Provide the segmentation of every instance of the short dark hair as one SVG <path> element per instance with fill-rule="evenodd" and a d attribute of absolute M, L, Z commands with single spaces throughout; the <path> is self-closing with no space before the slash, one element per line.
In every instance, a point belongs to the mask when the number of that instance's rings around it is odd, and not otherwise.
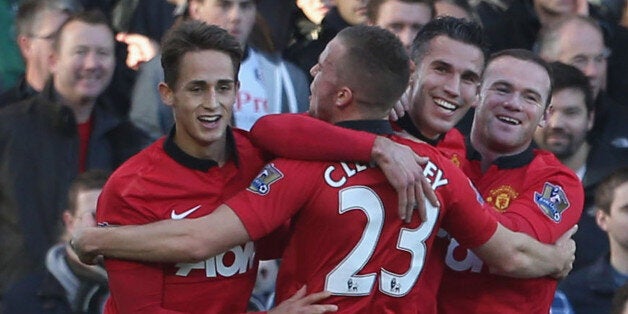
<path fill-rule="evenodd" d="M 374 22 L 378 19 L 381 5 L 392 0 L 369 0 L 366 5 L 366 15 L 369 21 Z M 434 18 L 435 12 L 434 1 L 430 0 L 396 0 L 398 1 L 410 4 L 423 4 L 427 5 L 430 10 L 430 18 Z"/>
<path fill-rule="evenodd" d="M 475 22 L 448 16 L 436 18 L 427 23 L 417 34 L 413 41 L 411 49 L 411 59 L 418 65 L 429 50 L 430 41 L 439 36 L 445 36 L 457 41 L 477 47 L 482 53 L 486 61 L 488 53 L 485 37 L 481 25 Z"/>
<path fill-rule="evenodd" d="M 18 35 L 29 36 L 34 35 L 34 29 L 36 21 L 40 18 L 40 14 L 46 11 L 57 11 L 65 13 L 69 15 L 75 14 L 82 11 L 83 9 L 82 5 L 75 0 L 28 0 L 20 2 L 17 12 L 15 21 L 16 25 L 16 31 Z"/>
<path fill-rule="evenodd" d="M 595 200 L 595 207 L 609 215 L 612 203 L 614 201 L 615 189 L 624 183 L 628 182 L 628 167 L 624 167 L 615 171 L 603 180 L 596 189 Z"/>
<path fill-rule="evenodd" d="M 102 189 L 106 182 L 109 176 L 109 172 L 102 170 L 88 170 L 78 175 L 72 182 L 69 188 L 68 193 L 68 210 L 71 214 L 75 214 L 77 210 L 77 201 L 79 192 L 86 190 Z"/>
<path fill-rule="evenodd" d="M 551 62 L 550 66 L 552 70 L 553 80 L 553 92 L 557 92 L 569 88 L 575 89 L 581 91 L 585 98 L 585 105 L 588 114 L 591 114 L 594 109 L 594 101 L 591 88 L 589 84 L 589 81 L 585 75 L 577 68 L 561 62 Z"/>
<path fill-rule="evenodd" d="M 341 61 L 338 65 L 337 73 L 341 82 L 360 95 L 358 102 L 371 106 L 375 106 L 387 113 L 406 89 L 409 79 L 409 58 L 402 44 L 395 35 L 379 27 L 362 25 L 358 25 L 343 29 L 337 36 L 346 50 Z"/>
<path fill-rule="evenodd" d="M 59 51 L 60 43 L 60 39 L 63 32 L 67 26 L 71 23 L 76 22 L 80 22 L 85 23 L 91 25 L 103 25 L 107 27 L 113 38 L 114 32 L 110 22 L 102 11 L 98 10 L 89 10 L 72 15 L 62 24 L 56 34 L 53 45 L 55 51 Z"/>
<path fill-rule="evenodd" d="M 553 91 L 553 76 L 552 69 L 548 63 L 540 57 L 529 50 L 523 49 L 507 49 L 505 50 L 499 51 L 491 55 L 486 64 L 487 69 L 491 63 L 496 60 L 503 57 L 511 57 L 520 60 L 534 63 L 538 65 L 544 69 L 548 75 L 550 82 L 548 93 L 545 105 L 546 109 L 551 100 L 551 96 Z"/>
<path fill-rule="evenodd" d="M 204 50 L 216 50 L 228 54 L 232 62 L 234 73 L 234 80 L 238 81 L 238 73 L 243 54 L 242 50 L 237 40 L 225 30 L 215 25 L 208 25 L 203 22 L 194 20 L 190 20 L 177 24 L 165 34 L 161 46 L 162 52 L 161 63 L 164 73 L 164 80 L 171 88 L 175 88 L 178 81 L 181 60 L 186 53 Z"/>

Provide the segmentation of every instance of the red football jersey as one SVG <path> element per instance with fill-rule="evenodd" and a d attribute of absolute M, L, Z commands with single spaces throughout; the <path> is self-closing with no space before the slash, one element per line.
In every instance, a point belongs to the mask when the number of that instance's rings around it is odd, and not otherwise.
<path fill-rule="evenodd" d="M 103 190 L 98 203 L 97 219 L 100 224 L 117 225 L 143 224 L 166 219 L 194 218 L 208 214 L 230 197 L 247 186 L 264 164 L 261 154 L 249 141 L 244 132 L 234 129 L 228 139 L 229 146 L 237 152 L 225 165 L 219 167 L 211 161 L 196 159 L 184 153 L 172 142 L 171 138 L 159 140 L 129 160 L 113 173 Z M 111 296 L 106 305 L 107 313 L 126 313 L 137 312 L 156 313 L 171 310 L 193 313 L 231 313 L 244 312 L 256 278 L 257 264 L 254 244 L 251 242 L 234 247 L 229 251 L 201 262 L 172 264 L 144 263 L 110 259 L 106 259 L 105 263 L 109 276 Z"/>
<path fill-rule="evenodd" d="M 494 207 L 494 212 L 502 224 L 511 230 L 525 233 L 542 242 L 553 243 L 577 222 L 583 209 L 584 193 L 580 181 L 572 171 L 557 160 L 551 153 L 531 148 L 517 155 L 499 158 L 483 174 L 480 167 L 480 155 L 470 145 L 466 146 L 461 141 L 458 145 L 450 145 L 444 150 L 446 155 L 457 161 L 481 193 L 484 199 Z M 458 241 L 452 239 L 450 243 L 446 243 L 445 272 L 438 297 L 439 313 L 548 313 L 552 302 L 557 281 L 548 277 L 533 279 L 517 279 L 490 274 L 482 261 Z"/>
<path fill-rule="evenodd" d="M 251 184 L 248 189 L 227 202 L 240 218 L 252 239 L 260 239 L 292 216 L 291 237 L 284 253 L 277 281 L 277 303 L 284 300 L 306 284 L 309 292 L 324 290 L 331 291 L 333 295 L 322 302 L 339 305 L 339 313 L 435 313 L 436 306 L 434 302 L 438 283 L 442 274 L 442 259 L 433 257 L 432 243 L 440 226 L 444 227 L 470 247 L 482 245 L 492 236 L 497 226 L 495 220 L 482 203 L 481 199 L 465 175 L 431 146 L 390 135 L 393 140 L 409 145 L 422 156 L 429 156 L 430 162 L 423 171 L 430 180 L 442 204 L 441 208 L 430 207 L 427 221 L 421 222 L 415 213 L 410 224 L 405 224 L 398 218 L 396 193 L 379 169 L 364 164 L 344 162 L 312 162 L 278 159 L 267 165 Z"/>

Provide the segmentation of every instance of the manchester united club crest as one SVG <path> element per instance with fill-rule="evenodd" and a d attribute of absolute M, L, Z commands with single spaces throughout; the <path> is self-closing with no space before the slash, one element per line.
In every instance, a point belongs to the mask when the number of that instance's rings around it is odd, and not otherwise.
<path fill-rule="evenodd" d="M 485 199 L 490 203 L 500 212 L 506 211 L 510 204 L 512 200 L 516 199 L 519 194 L 515 191 L 513 187 L 507 185 L 503 185 L 495 189 L 490 190 L 488 197 Z"/>
<path fill-rule="evenodd" d="M 269 163 L 264 168 L 252 182 L 248 188 L 248 190 L 261 195 L 265 195 L 269 193 L 271 184 L 277 181 L 283 177 L 283 174 L 273 165 L 275 164 Z"/>
<path fill-rule="evenodd" d="M 546 216 L 547 216 L 555 222 L 560 222 L 562 217 L 562 213 L 569 207 L 569 202 L 564 191 L 560 186 L 556 185 L 546 182 L 541 193 L 537 192 L 534 193 L 534 200 L 535 202 Z"/>
<path fill-rule="evenodd" d="M 453 154 L 451 158 L 452 163 L 455 165 L 459 168 L 460 168 L 460 161 L 458 155 L 459 154 Z"/>

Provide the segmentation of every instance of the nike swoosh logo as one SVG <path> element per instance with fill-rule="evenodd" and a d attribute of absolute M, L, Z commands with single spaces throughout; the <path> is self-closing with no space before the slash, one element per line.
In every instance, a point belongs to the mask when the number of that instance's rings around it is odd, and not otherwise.
<path fill-rule="evenodd" d="M 186 211 L 180 214 L 178 214 L 173 210 L 172 209 L 171 215 L 171 219 L 177 220 L 182 219 L 186 217 L 198 209 L 201 208 L 201 205 L 199 205 Z"/>

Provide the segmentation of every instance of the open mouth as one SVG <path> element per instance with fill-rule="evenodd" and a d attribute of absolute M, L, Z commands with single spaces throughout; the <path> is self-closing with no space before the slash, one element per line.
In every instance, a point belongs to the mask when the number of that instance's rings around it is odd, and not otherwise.
<path fill-rule="evenodd" d="M 204 123 L 215 123 L 219 121 L 222 117 L 222 115 L 203 115 L 196 118 L 200 121 Z"/>
<path fill-rule="evenodd" d="M 456 104 L 446 101 L 442 99 L 434 99 L 434 103 L 435 103 L 440 107 L 447 110 L 452 111 L 454 111 L 458 109 L 458 107 Z"/>
<path fill-rule="evenodd" d="M 504 116 L 497 116 L 498 119 L 503 122 L 512 125 L 520 125 L 521 123 L 522 122 L 518 120 L 510 117 Z"/>

